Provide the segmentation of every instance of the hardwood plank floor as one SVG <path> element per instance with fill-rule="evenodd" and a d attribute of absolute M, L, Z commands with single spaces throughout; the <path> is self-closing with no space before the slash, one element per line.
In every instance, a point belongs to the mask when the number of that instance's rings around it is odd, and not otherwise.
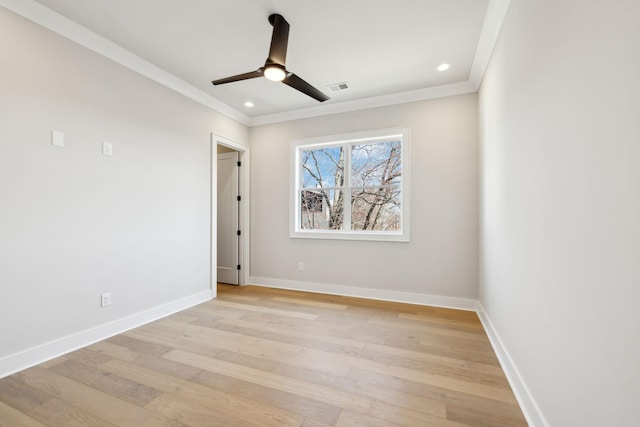
<path fill-rule="evenodd" d="M 463 311 L 249 286 L 241 287 L 218 285 L 218 298 L 0 380 L 0 427 L 31 426 L 345 426 L 404 426 L 483 427 L 527 425 L 476 314 Z"/>

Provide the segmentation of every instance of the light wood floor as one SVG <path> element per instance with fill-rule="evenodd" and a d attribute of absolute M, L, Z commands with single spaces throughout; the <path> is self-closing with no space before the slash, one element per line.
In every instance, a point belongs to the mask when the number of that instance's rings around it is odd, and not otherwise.
<path fill-rule="evenodd" d="M 526 426 L 524 419 L 476 314 L 469 312 L 254 287 L 219 286 L 216 299 L 0 380 L 0 426 L 9 426 L 237 426 L 459 426 Z"/>

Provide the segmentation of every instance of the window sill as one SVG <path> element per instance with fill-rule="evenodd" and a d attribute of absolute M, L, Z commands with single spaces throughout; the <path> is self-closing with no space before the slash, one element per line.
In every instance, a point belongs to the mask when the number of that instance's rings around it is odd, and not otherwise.
<path fill-rule="evenodd" d="M 290 238 L 305 239 L 341 240 L 364 241 L 404 242 L 406 243 L 410 241 L 408 232 L 375 232 L 369 231 L 362 233 L 356 232 L 334 231 L 336 232 L 328 231 L 309 230 L 311 231 L 296 231 L 290 232 Z"/>

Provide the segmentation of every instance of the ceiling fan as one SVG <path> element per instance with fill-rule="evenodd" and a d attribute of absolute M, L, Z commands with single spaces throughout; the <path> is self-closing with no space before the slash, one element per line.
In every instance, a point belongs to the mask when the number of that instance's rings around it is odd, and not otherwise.
<path fill-rule="evenodd" d="M 289 86 L 321 102 L 328 100 L 327 96 L 295 74 L 288 71 L 285 66 L 290 24 L 280 14 L 271 14 L 268 19 L 273 28 L 272 36 L 269 54 L 264 66 L 254 71 L 212 81 L 213 85 L 217 85 L 261 77 L 265 77 L 270 80 L 275 81 L 280 81 Z"/>

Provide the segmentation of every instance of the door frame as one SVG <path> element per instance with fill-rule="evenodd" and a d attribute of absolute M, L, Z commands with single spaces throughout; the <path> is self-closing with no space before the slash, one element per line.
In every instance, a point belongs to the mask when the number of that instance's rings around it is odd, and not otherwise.
<path fill-rule="evenodd" d="M 240 169 L 240 184 L 239 189 L 241 194 L 239 222 L 239 227 L 242 232 L 239 241 L 239 262 L 241 266 L 239 277 L 239 286 L 248 285 L 250 274 L 249 268 L 250 264 L 250 152 L 249 146 L 211 132 L 211 154 L 210 158 L 211 168 L 211 240 L 210 249 L 211 255 L 210 259 L 211 291 L 213 299 L 217 296 L 217 145 L 221 145 L 234 150 L 238 151 L 239 159 L 242 165 Z"/>

